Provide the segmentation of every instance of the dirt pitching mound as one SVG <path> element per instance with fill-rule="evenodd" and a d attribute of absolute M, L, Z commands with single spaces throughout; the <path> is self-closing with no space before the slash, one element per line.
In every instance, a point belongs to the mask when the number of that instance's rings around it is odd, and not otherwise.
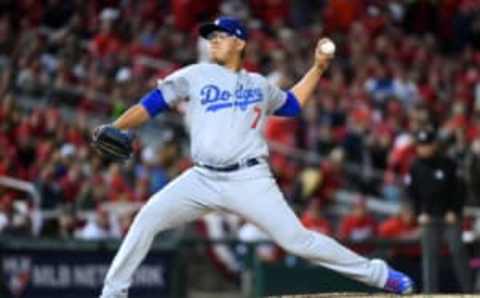
<path fill-rule="evenodd" d="M 326 297 L 341 298 L 343 297 L 348 298 L 368 298 L 372 297 L 379 298 L 406 297 L 404 298 L 472 298 L 477 297 L 475 298 L 480 298 L 480 294 L 475 295 L 469 294 L 419 294 L 405 295 L 383 294 L 377 294 L 355 293 L 327 293 L 323 294 L 317 294 L 297 295 L 293 295 L 271 296 L 267 298 L 328 298 Z"/>

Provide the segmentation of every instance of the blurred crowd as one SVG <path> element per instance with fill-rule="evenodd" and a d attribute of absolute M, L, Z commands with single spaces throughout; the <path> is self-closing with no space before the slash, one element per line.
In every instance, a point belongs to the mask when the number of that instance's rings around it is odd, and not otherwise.
<path fill-rule="evenodd" d="M 143 202 L 189 165 L 183 145 L 187 140 L 175 132 L 156 146 L 145 146 L 138 138 L 134 157 L 129 163 L 122 165 L 101 161 L 89 145 L 91 119 L 101 116 L 113 119 L 155 86 L 155 81 L 182 66 L 205 58 L 205 45 L 195 30 L 197 25 L 220 14 L 234 15 L 244 20 L 251 32 L 245 59 L 245 69 L 260 72 L 284 89 L 291 87 L 310 65 L 316 40 L 321 36 L 329 36 L 338 44 L 336 57 L 299 120 L 272 118 L 265 132 L 271 143 L 310 152 L 323 158 L 314 162 L 299 158 L 298 154 L 272 153 L 271 164 L 286 195 L 297 208 L 306 226 L 342 239 L 359 240 L 374 237 L 409 237 L 415 234 L 415 217 L 405 201 L 402 182 L 415 155 L 412 133 L 422 127 L 433 126 L 439 131 L 443 151 L 456 160 L 470 191 L 469 204 L 477 204 L 480 193 L 480 3 L 474 0 L 412 1 L 386 0 L 289 1 L 285 0 L 132 1 L 124 0 L 0 1 L 0 174 L 34 182 L 42 197 L 41 208 L 47 211 L 41 235 L 90 238 L 119 237 L 128 229 L 134 210 L 112 219 L 103 202 Z M 378 219 L 369 213 L 363 198 L 358 199 L 351 214 L 334 221 L 325 220 L 323 213 L 332 203 L 336 190 L 348 188 L 404 206 L 398 216 Z M 33 205 L 23 194 L 0 188 L 0 232 L 5 233 L 29 233 L 32 219 L 28 215 Z M 18 102 L 27 97 L 46 104 L 41 108 L 23 108 Z M 74 117 L 62 117 L 61 109 L 73 111 Z M 82 211 L 94 211 L 92 218 L 79 216 Z M 171 111 L 169 117 L 180 118 L 181 111 Z"/>
<path fill-rule="evenodd" d="M 90 145 L 90 141 L 92 128 L 88 124 L 88 115 L 81 112 L 77 113 L 74 118 L 67 121 L 57 108 L 51 106 L 26 110 L 15 106 L 16 98 L 11 93 L 2 100 L 0 108 L 0 154 L 2 158 L 0 165 L 0 176 L 7 176 L 33 182 L 42 199 L 39 206 L 45 214 L 53 216 L 46 216 L 41 235 L 71 237 L 87 223 L 76 216 L 79 211 L 96 211 L 95 217 L 103 227 L 109 226 L 109 211 L 101 205 L 110 202 L 144 203 L 151 194 L 159 190 L 172 178 L 189 165 L 189 161 L 184 158 L 173 135 L 159 146 L 143 146 L 140 139 L 135 140 L 135 155 L 130 162 L 120 164 L 102 160 Z M 33 201 L 24 193 L 2 188 L 0 192 L 0 212 L 8 220 L 0 221 L 0 230 L 6 233 L 31 233 L 30 211 L 34 210 Z M 120 215 L 121 233 L 116 232 L 114 237 L 119 237 L 125 233 L 133 214 L 129 213 Z"/>

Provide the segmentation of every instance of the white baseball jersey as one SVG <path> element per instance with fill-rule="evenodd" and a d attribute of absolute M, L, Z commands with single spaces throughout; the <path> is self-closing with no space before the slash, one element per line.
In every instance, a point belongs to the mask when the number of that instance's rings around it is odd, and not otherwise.
<path fill-rule="evenodd" d="M 243 70 L 235 72 L 217 64 L 209 63 L 192 64 L 175 72 L 159 82 L 158 87 L 168 105 L 172 106 L 183 100 L 187 102 L 186 120 L 191 139 L 191 152 L 193 161 L 215 166 L 227 166 L 249 158 L 264 157 L 268 156 L 268 148 L 262 133 L 266 120 L 266 116 L 270 115 L 284 104 L 288 94 L 270 83 L 261 75 Z"/>

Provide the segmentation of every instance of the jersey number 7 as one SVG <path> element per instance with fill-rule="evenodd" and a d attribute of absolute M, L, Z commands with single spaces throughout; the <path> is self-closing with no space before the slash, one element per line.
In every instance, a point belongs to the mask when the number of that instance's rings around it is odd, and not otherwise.
<path fill-rule="evenodd" d="M 260 107 L 256 106 L 254 108 L 255 115 L 256 113 L 255 118 L 251 126 L 251 128 L 256 128 L 257 125 L 261 116 L 262 110 Z"/>

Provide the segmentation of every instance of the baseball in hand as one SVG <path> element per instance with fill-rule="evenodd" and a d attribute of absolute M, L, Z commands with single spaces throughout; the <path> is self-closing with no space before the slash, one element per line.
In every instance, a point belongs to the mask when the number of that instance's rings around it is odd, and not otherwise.
<path fill-rule="evenodd" d="M 330 39 L 326 39 L 325 41 L 320 44 L 320 51 L 325 54 L 330 55 L 334 54 L 335 50 L 335 45 Z"/>

